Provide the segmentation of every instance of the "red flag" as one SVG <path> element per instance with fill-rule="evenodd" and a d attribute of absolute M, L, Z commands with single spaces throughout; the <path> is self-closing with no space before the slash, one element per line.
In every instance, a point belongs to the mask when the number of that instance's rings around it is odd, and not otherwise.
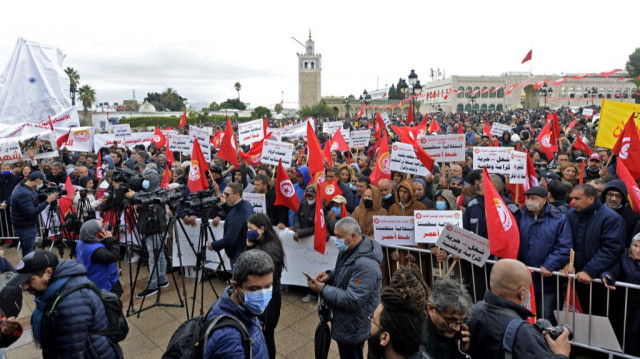
<path fill-rule="evenodd" d="M 564 305 L 563 307 L 563 311 L 579 313 L 583 313 L 583 312 L 577 293 L 574 289 L 573 284 L 574 281 L 570 279 L 568 282 Z M 574 302 L 575 299 L 575 304 Z"/>
<path fill-rule="evenodd" d="M 394 132 L 399 135 L 402 142 L 407 144 L 411 144 L 414 148 L 417 157 L 421 162 L 429 171 L 433 171 L 433 165 L 434 161 L 426 151 L 418 144 L 416 140 L 417 136 L 417 128 L 411 127 L 399 127 L 392 125 L 391 127 Z"/>
<path fill-rule="evenodd" d="M 537 319 L 537 311 L 536 306 L 535 295 L 530 295 L 530 299 L 529 303 L 525 305 L 526 310 L 527 309 L 535 315 L 532 317 L 527 317 L 526 319 L 530 324 L 534 325 Z M 529 293 L 535 293 L 533 282 L 532 282 L 529 289 Z M 528 271 L 533 272 L 531 269 Z"/>
<path fill-rule="evenodd" d="M 286 207 L 290 209 L 294 212 L 298 210 L 299 204 L 299 200 L 293 185 L 290 179 L 282 164 L 282 160 L 280 159 L 277 170 L 276 179 L 276 197 L 274 205 L 281 205 Z"/>
<path fill-rule="evenodd" d="M 621 69 L 614 69 L 614 70 L 606 72 L 602 72 L 598 74 L 598 76 L 602 76 L 606 78 L 611 76 L 613 74 L 617 72 L 619 72 L 623 70 Z"/>
<path fill-rule="evenodd" d="M 411 100 L 409 100 L 409 106 L 407 118 L 406 124 L 408 126 L 413 123 L 414 119 L 413 108 L 413 101 Z"/>
<path fill-rule="evenodd" d="M 99 182 L 103 179 L 104 176 L 102 166 L 102 154 L 99 150 L 98 155 L 97 162 L 95 170 L 95 177 L 98 183 Z"/>
<path fill-rule="evenodd" d="M 180 128 L 184 127 L 187 123 L 186 116 L 186 110 L 181 116 L 180 120 L 179 125 L 178 127 Z"/>
<path fill-rule="evenodd" d="M 416 126 L 418 129 L 418 134 L 426 134 L 429 130 L 428 114 L 425 114 L 425 115 L 420 123 Z"/>
<path fill-rule="evenodd" d="M 68 140 L 70 136 L 71 129 L 69 129 L 69 131 L 65 134 L 59 137 L 56 142 L 58 148 L 61 148 Z"/>
<path fill-rule="evenodd" d="M 624 182 L 628 192 L 628 196 L 633 210 L 638 213 L 640 213 L 640 189 L 624 163 L 622 162 L 618 162 L 616 168 L 616 172 L 619 178 Z"/>
<path fill-rule="evenodd" d="M 578 133 L 576 136 L 576 139 L 573 145 L 574 150 L 575 149 L 578 149 L 585 153 L 588 157 L 589 156 L 593 153 L 589 147 L 583 142 L 580 135 Z"/>
<path fill-rule="evenodd" d="M 378 185 L 379 180 L 385 178 L 391 180 L 390 160 L 390 156 L 388 144 L 387 140 L 387 134 L 385 130 L 382 138 L 378 141 L 377 145 L 379 150 L 375 165 L 370 177 L 372 184 L 376 186 Z"/>
<path fill-rule="evenodd" d="M 175 160 L 174 155 L 173 157 L 173 152 L 169 150 L 169 146 L 167 142 L 167 146 L 165 148 L 165 155 L 167 166 L 168 167 L 172 166 L 171 165 Z"/>
<path fill-rule="evenodd" d="M 346 203 L 342 203 L 341 206 L 341 212 L 340 217 L 341 219 L 346 217 L 349 216 L 349 212 L 348 214 L 345 204 Z"/>
<path fill-rule="evenodd" d="M 342 192 L 338 185 L 337 180 L 332 180 L 334 181 L 329 181 L 321 182 L 319 186 L 318 187 L 318 191 L 322 191 L 323 193 L 323 198 L 328 202 L 330 202 L 334 197 L 338 195 L 342 195 Z"/>
<path fill-rule="evenodd" d="M 236 144 L 232 126 L 228 116 L 227 115 L 226 121 L 226 125 L 224 135 L 220 149 L 216 156 L 231 163 L 236 167 L 234 168 L 239 168 L 238 156 Z"/>
<path fill-rule="evenodd" d="M 324 172 L 324 156 L 319 142 L 316 136 L 310 121 L 307 121 L 307 127 L 308 155 L 307 166 L 309 167 L 310 175 L 312 176 L 319 172 Z"/>
<path fill-rule="evenodd" d="M 387 127 L 386 126 L 382 118 L 379 113 L 376 113 L 375 130 L 375 135 L 376 139 L 379 139 L 383 130 Z"/>
<path fill-rule="evenodd" d="M 296 162 L 297 162 L 298 166 L 299 165 L 301 164 L 302 156 L 304 156 L 307 148 L 307 146 L 304 146 L 301 152 L 299 157 L 298 157 Z"/>
<path fill-rule="evenodd" d="M 458 130 L 458 134 L 464 134 L 464 127 L 463 123 L 460 123 Z"/>
<path fill-rule="evenodd" d="M 157 149 L 159 149 L 164 146 L 165 146 L 166 142 L 166 138 L 160 129 L 156 125 L 156 128 L 154 134 L 152 138 L 152 143 L 154 143 L 155 144 Z"/>
<path fill-rule="evenodd" d="M 268 117 L 265 115 L 263 122 L 263 126 L 264 138 L 266 139 L 270 139 L 271 133 L 271 132 L 267 133 L 269 122 Z"/>
<path fill-rule="evenodd" d="M 507 88 L 506 95 L 510 95 L 514 88 L 518 86 L 518 84 L 514 84 L 510 86 L 508 90 Z"/>
<path fill-rule="evenodd" d="M 439 124 L 436 120 L 436 118 L 433 118 L 429 127 L 429 133 L 436 133 L 441 130 L 441 126 Z"/>
<path fill-rule="evenodd" d="M 555 139 L 560 138 L 560 129 L 559 125 L 558 116 L 557 112 L 554 112 L 552 118 L 552 128 Z"/>
<path fill-rule="evenodd" d="M 537 138 L 540 144 L 540 148 L 543 153 L 549 158 L 553 158 L 555 153 L 558 152 L 557 144 L 555 140 L 551 131 L 549 123 L 547 122 L 543 129 L 540 133 Z"/>
<path fill-rule="evenodd" d="M 317 191 L 316 194 L 315 210 L 314 227 L 314 248 L 318 253 L 324 254 L 326 246 L 327 236 L 326 224 L 324 216 L 323 199 L 323 191 Z"/>
<path fill-rule="evenodd" d="M 582 161 L 581 164 L 580 176 L 579 180 L 579 184 L 583 184 L 584 182 L 584 175 L 585 165 L 585 161 Z"/>
<path fill-rule="evenodd" d="M 492 136 L 491 131 L 491 127 L 489 123 L 490 122 L 485 122 L 483 129 L 483 134 L 491 138 Z"/>
<path fill-rule="evenodd" d="M 618 156 L 618 163 L 623 162 L 634 179 L 635 178 L 640 178 L 640 138 L 638 135 L 637 129 L 634 118 L 636 113 L 632 113 L 629 119 L 625 125 L 624 132 L 619 136 L 612 152 Z"/>
<path fill-rule="evenodd" d="M 75 188 L 71 182 L 70 176 L 67 176 L 65 183 L 65 186 L 64 186 L 67 192 L 66 197 L 72 200 L 75 192 Z"/>
<path fill-rule="evenodd" d="M 257 166 L 260 163 L 262 155 L 264 143 L 264 139 L 253 143 L 249 151 L 246 153 L 241 150 L 238 153 L 239 157 L 247 162 L 253 166 Z"/>
<path fill-rule="evenodd" d="M 362 106 L 357 112 L 355 116 L 356 119 L 358 119 L 362 116 L 364 115 L 364 114 L 362 110 Z"/>
<path fill-rule="evenodd" d="M 202 152 L 200 145 L 197 139 L 198 138 L 194 138 L 193 149 L 192 147 L 191 163 L 188 178 L 188 187 L 191 193 L 194 193 L 202 190 L 206 190 L 209 188 L 208 183 L 206 177 L 206 173 L 210 170 Z"/>
<path fill-rule="evenodd" d="M 160 185 L 162 189 L 167 189 L 171 181 L 171 171 L 169 166 L 167 166 L 164 171 L 162 179 L 161 185 Z"/>
<path fill-rule="evenodd" d="M 530 50 L 527 54 L 522 61 L 521 65 L 522 64 L 523 64 L 527 62 L 528 61 L 532 60 L 532 50 Z"/>
<path fill-rule="evenodd" d="M 331 157 L 332 145 L 332 141 L 331 139 L 327 139 L 325 142 L 325 144 L 323 150 L 323 155 L 328 164 L 329 167 L 333 167 L 333 165 Z"/>
<path fill-rule="evenodd" d="M 515 218 L 492 184 L 486 166 L 483 170 L 483 182 L 486 218 L 488 236 L 490 249 L 490 253 L 501 258 L 508 258 L 515 259 L 518 253 L 520 240 L 519 232 Z"/>
<path fill-rule="evenodd" d="M 525 191 L 532 187 L 540 186 L 539 185 L 539 183 L 536 171 L 535 172 L 535 167 L 532 160 L 528 152 L 527 154 L 527 163 L 526 174 L 528 181 L 525 182 L 524 187 Z"/>
<path fill-rule="evenodd" d="M 566 127 L 564 132 L 568 134 L 570 130 L 571 131 L 574 128 L 577 122 L 577 119 L 575 119 Z"/>
<path fill-rule="evenodd" d="M 210 142 L 214 147 L 215 149 L 219 149 L 221 145 L 221 142 L 223 134 L 220 130 L 218 130 L 211 139 Z"/>
<path fill-rule="evenodd" d="M 340 130 L 336 130 L 331 141 L 331 151 L 338 150 L 342 152 L 350 150 L 349 149 L 349 147 L 344 139 Z"/>

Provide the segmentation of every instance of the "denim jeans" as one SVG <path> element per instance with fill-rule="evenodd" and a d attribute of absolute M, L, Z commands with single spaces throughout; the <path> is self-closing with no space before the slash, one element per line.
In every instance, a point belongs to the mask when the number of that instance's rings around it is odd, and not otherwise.
<path fill-rule="evenodd" d="M 364 343 L 358 344 L 347 344 L 338 342 L 339 355 L 341 359 L 363 359 L 363 351 Z"/>
<path fill-rule="evenodd" d="M 555 316 L 553 312 L 556 307 L 556 290 L 545 290 L 544 295 L 544 318 L 542 312 L 543 307 L 542 298 L 542 292 L 535 292 L 536 308 L 537 319 L 543 318 L 548 320 L 554 325 L 556 325 L 556 320 Z M 559 305 L 562 306 L 562 303 Z"/>
<path fill-rule="evenodd" d="M 158 286 L 158 281 L 161 283 L 165 283 L 168 281 L 166 276 L 167 260 L 164 251 L 160 252 L 163 242 L 162 235 L 159 234 L 149 235 L 145 238 L 145 243 L 148 253 L 148 260 L 149 276 L 148 289 L 156 289 Z M 158 269 L 154 272 L 155 260 L 158 256 Z"/>
<path fill-rule="evenodd" d="M 22 252 L 23 257 L 35 250 L 35 238 L 38 230 L 37 226 L 29 228 L 15 228 L 14 231 L 15 236 L 19 237 L 20 245 Z"/>

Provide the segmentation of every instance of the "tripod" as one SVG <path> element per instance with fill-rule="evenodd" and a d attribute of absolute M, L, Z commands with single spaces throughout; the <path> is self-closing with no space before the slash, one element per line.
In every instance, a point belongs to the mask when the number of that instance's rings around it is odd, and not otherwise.
<path fill-rule="evenodd" d="M 83 223 L 88 219 L 95 219 L 95 212 L 92 211 L 91 206 L 89 199 L 86 195 L 86 193 L 83 195 L 81 192 L 80 197 L 78 202 L 78 206 L 76 210 L 77 212 L 77 217 L 80 222 Z"/>
<path fill-rule="evenodd" d="M 62 223 L 63 219 L 61 211 L 57 200 L 50 203 L 47 212 L 47 218 L 42 229 L 42 245 L 44 250 L 46 244 L 45 242 L 47 238 L 51 238 L 52 241 L 49 250 L 53 250 L 53 246 L 57 245 L 60 257 L 64 257 L 64 246 L 63 239 L 66 234 L 67 239 L 71 237 L 66 227 Z M 70 258 L 75 257 L 75 245 L 71 249 Z M 48 236 L 51 231 L 51 237 Z"/>

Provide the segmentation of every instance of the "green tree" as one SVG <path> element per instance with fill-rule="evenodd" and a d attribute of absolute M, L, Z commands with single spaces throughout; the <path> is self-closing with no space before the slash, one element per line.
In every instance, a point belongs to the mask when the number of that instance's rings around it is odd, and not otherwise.
<path fill-rule="evenodd" d="M 220 109 L 220 105 L 216 102 L 215 101 L 213 102 L 209 105 L 209 111 L 218 111 Z"/>
<path fill-rule="evenodd" d="M 273 117 L 272 116 L 271 111 L 267 108 L 263 106 L 259 106 L 254 109 L 251 114 L 251 117 L 255 119 L 261 119 L 265 117 L 266 116 L 269 118 Z"/>
<path fill-rule="evenodd" d="M 335 110 L 322 102 L 317 104 L 310 107 L 308 106 L 303 107 L 298 113 L 301 118 L 313 117 L 314 118 L 329 118 L 333 116 L 338 115 Z"/>
<path fill-rule="evenodd" d="M 73 68 L 72 67 L 68 67 L 64 69 L 64 72 L 68 75 L 71 84 L 77 87 L 79 85 L 80 81 L 80 76 L 77 71 Z"/>
<path fill-rule="evenodd" d="M 396 89 L 394 84 L 392 84 L 390 88 L 387 96 L 389 100 L 392 100 L 396 98 Z"/>
<path fill-rule="evenodd" d="M 238 99 L 228 99 L 224 102 L 220 104 L 220 108 L 223 109 L 233 109 L 244 110 L 246 109 L 246 105 L 240 101 L 239 97 Z"/>
<path fill-rule="evenodd" d="M 234 87 L 238 94 L 238 100 L 240 100 L 240 95 L 239 93 L 242 87 L 240 83 L 238 82 L 237 81 L 234 85 Z"/>
<path fill-rule="evenodd" d="M 637 80 L 637 79 L 640 74 L 640 48 L 636 48 L 634 52 L 629 55 L 629 59 L 627 62 L 625 67 L 627 72 L 628 72 L 631 77 Z"/>
<path fill-rule="evenodd" d="M 95 90 L 88 85 L 84 85 L 78 89 L 78 95 L 79 99 L 82 103 L 84 110 L 84 115 L 86 121 L 88 118 L 88 110 L 95 101 L 96 99 L 96 94 Z"/>
<path fill-rule="evenodd" d="M 155 92 L 151 93 L 147 93 L 147 97 L 143 100 L 150 103 L 159 111 L 182 111 L 184 107 L 183 99 L 173 88 L 169 87 L 164 92 L 160 93 Z"/>
<path fill-rule="evenodd" d="M 274 112 L 276 112 L 276 114 L 279 114 L 283 112 L 283 108 L 281 104 L 280 105 L 279 103 L 274 106 Z"/>

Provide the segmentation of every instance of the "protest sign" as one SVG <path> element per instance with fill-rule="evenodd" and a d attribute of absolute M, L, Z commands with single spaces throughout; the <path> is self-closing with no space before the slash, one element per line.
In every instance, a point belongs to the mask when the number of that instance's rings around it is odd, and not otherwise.
<path fill-rule="evenodd" d="M 139 144 L 143 144 L 146 148 L 150 144 L 153 138 L 154 132 L 135 132 L 130 135 L 124 138 L 117 138 L 112 134 L 94 134 L 94 152 L 98 153 L 97 152 L 100 148 L 105 147 L 109 147 L 116 143 L 120 146 L 124 146 L 125 140 L 128 147 L 131 148 Z"/>
<path fill-rule="evenodd" d="M 389 127 L 391 125 L 391 121 L 387 113 L 385 112 L 384 112 L 380 114 L 383 121 L 385 125 L 385 126 Z"/>
<path fill-rule="evenodd" d="M 350 136 L 350 147 L 353 148 L 361 147 L 365 147 L 369 146 L 370 141 L 371 131 L 369 130 L 362 130 L 360 131 L 351 131 Z"/>
<path fill-rule="evenodd" d="M 462 211 L 454 210 L 414 210 L 415 228 L 415 241 L 418 243 L 435 243 L 440 235 L 445 225 L 450 224 L 460 227 L 463 227 L 462 218 Z"/>
<path fill-rule="evenodd" d="M 94 134 L 95 129 L 92 127 L 76 127 L 72 128 L 70 132 L 66 129 L 56 129 L 55 134 L 59 135 L 59 131 L 68 132 L 69 134 L 68 140 L 62 145 L 70 151 L 90 152 L 93 150 Z"/>
<path fill-rule="evenodd" d="M 481 169 L 486 166 L 489 173 L 497 173 L 505 175 L 509 175 L 510 173 L 511 152 L 513 151 L 513 147 L 473 147 L 473 169 Z"/>
<path fill-rule="evenodd" d="M 343 138 L 348 145 L 350 144 L 350 131 L 349 129 L 341 128 L 340 131 Z"/>
<path fill-rule="evenodd" d="M 458 256 L 466 260 L 479 267 L 483 267 L 490 254 L 489 249 L 489 240 L 464 229 L 453 225 L 446 225 L 436 243 L 436 246 L 446 251 L 450 254 Z"/>
<path fill-rule="evenodd" d="M 490 134 L 495 137 L 501 138 L 504 132 L 505 131 L 509 132 L 512 130 L 511 126 L 495 122 L 492 125 L 491 129 Z"/>
<path fill-rule="evenodd" d="M 76 106 L 72 106 L 52 116 L 41 122 L 41 125 L 45 126 L 49 126 L 52 124 L 54 128 L 61 127 L 69 128 L 70 127 L 77 127 L 80 125 Z"/>
<path fill-rule="evenodd" d="M 200 251 L 199 245 L 200 225 L 202 223 L 200 219 L 196 219 L 196 226 L 182 224 L 182 226 L 176 225 L 174 228 L 177 240 L 173 241 L 172 262 L 173 267 L 179 267 L 181 263 L 185 267 L 191 267 L 196 265 L 197 261 L 196 252 Z M 204 267 L 214 270 L 218 268 L 221 256 L 224 262 L 226 270 L 230 272 L 230 262 L 223 249 L 220 252 L 220 257 L 215 251 L 205 250 L 207 262 Z M 214 238 L 209 238 L 209 241 L 222 239 L 224 234 L 224 221 L 221 221 L 215 228 L 209 220 L 209 227 L 213 234 Z M 184 233 L 181 229 L 184 228 Z"/>
<path fill-rule="evenodd" d="M 399 142 L 395 142 L 392 146 L 390 170 L 392 171 L 397 171 L 414 175 L 425 176 L 429 174 L 430 172 L 416 156 L 415 151 L 412 145 Z"/>
<path fill-rule="evenodd" d="M 523 184 L 527 183 L 527 175 L 526 171 L 527 167 L 527 154 L 524 152 L 516 151 L 512 151 L 511 154 L 510 170 L 509 179 L 509 183 L 514 184 Z"/>
<path fill-rule="evenodd" d="M 35 128 L 33 133 L 8 138 L 0 139 L 0 160 L 4 163 L 13 163 L 29 159 L 29 155 L 33 153 L 35 159 L 54 157 L 58 156 L 58 152 L 55 143 L 54 134 L 49 130 Z"/>
<path fill-rule="evenodd" d="M 583 108 L 582 116 L 589 117 L 593 116 L 593 112 L 594 112 L 593 108 Z"/>
<path fill-rule="evenodd" d="M 243 192 L 242 198 L 250 203 L 253 207 L 254 213 L 266 213 L 266 194 L 256 193 Z"/>
<path fill-rule="evenodd" d="M 123 137 L 128 136 L 132 134 L 129 124 L 116 124 L 118 125 L 113 125 L 113 132 L 116 138 L 117 137 Z"/>
<path fill-rule="evenodd" d="M 267 128 L 267 134 L 271 136 L 270 138 L 273 140 L 281 141 L 282 138 L 283 128 L 269 128 L 271 127 Z"/>
<path fill-rule="evenodd" d="M 207 161 L 211 161 L 210 140 L 210 135 L 207 130 L 203 128 L 199 128 L 195 126 L 189 126 L 189 131 L 190 143 L 192 147 L 195 138 L 197 138 L 201 148 L 204 157 Z"/>
<path fill-rule="evenodd" d="M 187 135 L 171 135 L 168 137 L 169 149 L 171 151 L 178 151 L 185 155 L 191 155 L 191 146 L 190 137 Z"/>
<path fill-rule="evenodd" d="M 5 139 L 0 139 L 0 160 L 4 163 L 10 163 L 19 161 L 22 157 L 22 154 L 20 150 L 20 146 L 19 142 L 17 138 L 9 138 Z"/>
<path fill-rule="evenodd" d="M 302 122 L 302 123 L 285 126 L 280 133 L 280 138 L 295 138 L 306 137 L 307 131 L 307 121 Z"/>
<path fill-rule="evenodd" d="M 289 168 L 291 161 L 294 148 L 293 144 L 285 142 L 274 141 L 270 140 L 265 140 L 263 144 L 263 150 L 262 154 L 261 163 L 271 165 L 277 165 L 282 158 L 282 163 L 284 168 Z"/>
<path fill-rule="evenodd" d="M 414 218 L 410 216 L 373 216 L 374 234 L 374 240 L 378 241 L 380 244 L 389 245 L 415 245 L 414 234 Z"/>
<path fill-rule="evenodd" d="M 461 134 L 451 134 L 453 135 L 421 136 L 417 139 L 423 149 L 433 158 L 435 162 L 465 161 L 465 136 Z"/>
<path fill-rule="evenodd" d="M 323 131 L 321 132 L 329 134 L 331 137 L 338 129 L 342 129 L 343 125 L 343 121 L 336 121 L 332 122 L 323 122 Z"/>
<path fill-rule="evenodd" d="M 238 137 L 240 145 L 249 145 L 255 142 L 261 141 L 264 137 L 264 131 L 263 129 L 264 123 L 262 119 L 257 119 L 259 120 L 255 120 L 238 124 Z"/>

